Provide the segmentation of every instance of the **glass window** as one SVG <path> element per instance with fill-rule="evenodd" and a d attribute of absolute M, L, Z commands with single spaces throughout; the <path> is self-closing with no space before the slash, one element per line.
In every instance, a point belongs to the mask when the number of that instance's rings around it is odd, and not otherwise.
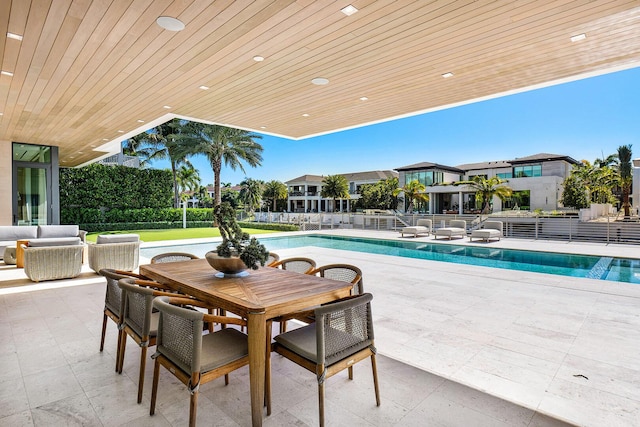
<path fill-rule="evenodd" d="M 532 165 L 518 166 L 514 167 L 513 171 L 513 175 L 517 178 L 524 177 L 533 177 L 542 176 L 541 164 L 536 165 Z"/>
<path fill-rule="evenodd" d="M 497 173 L 496 176 L 501 179 L 508 179 L 513 177 L 513 175 L 511 172 L 508 172 L 504 173 Z"/>
<path fill-rule="evenodd" d="M 530 210 L 530 190 L 524 190 L 522 191 L 514 191 L 511 197 L 505 200 L 503 204 L 503 209 L 511 209 Z"/>
<path fill-rule="evenodd" d="M 13 161 L 39 163 L 51 163 L 51 148 L 48 146 L 43 146 L 13 143 Z"/>

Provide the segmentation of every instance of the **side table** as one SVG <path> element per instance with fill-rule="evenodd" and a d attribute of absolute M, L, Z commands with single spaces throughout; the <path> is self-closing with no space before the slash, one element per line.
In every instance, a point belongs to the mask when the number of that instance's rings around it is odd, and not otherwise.
<path fill-rule="evenodd" d="M 16 267 L 19 268 L 24 268 L 24 250 L 21 245 L 28 245 L 29 240 L 17 240 L 16 243 Z"/>

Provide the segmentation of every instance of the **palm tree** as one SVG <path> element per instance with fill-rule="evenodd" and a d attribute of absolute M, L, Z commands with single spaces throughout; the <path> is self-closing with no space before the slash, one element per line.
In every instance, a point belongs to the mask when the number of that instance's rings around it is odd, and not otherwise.
<path fill-rule="evenodd" d="M 499 198 L 503 202 L 512 195 L 512 189 L 505 185 L 501 185 L 507 181 L 494 176 L 487 178 L 478 175 L 469 180 L 456 182 L 455 185 L 467 185 L 476 191 L 476 198 L 482 202 L 483 206 L 481 212 L 486 215 L 489 211 L 491 201 L 494 196 Z"/>
<path fill-rule="evenodd" d="M 321 195 L 322 198 L 329 198 L 333 200 L 333 210 L 336 211 L 336 199 L 349 199 L 349 189 L 348 184 L 345 177 L 341 175 L 329 175 L 322 180 L 322 184 Z"/>
<path fill-rule="evenodd" d="M 631 157 L 632 156 L 631 145 L 623 145 L 618 148 L 618 169 L 620 184 L 622 190 L 623 202 L 622 206 L 624 210 L 625 219 L 630 217 L 630 210 L 629 195 L 631 188 L 632 180 Z"/>
<path fill-rule="evenodd" d="M 401 187 L 402 188 L 397 188 L 393 191 L 393 195 L 396 196 L 403 192 L 406 202 L 408 199 L 407 213 L 409 214 L 413 213 L 413 209 L 416 203 L 429 202 L 429 196 L 425 193 L 426 187 L 424 184 L 417 180 L 413 180 Z"/>
<path fill-rule="evenodd" d="M 200 140 L 197 151 L 206 156 L 210 163 L 214 174 L 214 206 L 221 204 L 221 184 L 220 175 L 223 163 L 234 170 L 238 168 L 244 172 L 242 161 L 253 167 L 261 166 L 263 146 L 253 140 L 262 138 L 261 136 L 249 131 L 217 125 L 194 123 L 191 129 L 193 135 Z"/>
<path fill-rule="evenodd" d="M 181 165 L 192 166 L 188 158 L 195 154 L 196 142 L 190 135 L 188 131 L 189 122 L 186 122 L 176 119 L 160 125 L 140 135 L 141 141 L 137 141 L 139 148 L 141 145 L 146 157 L 145 161 L 149 161 L 165 159 L 169 160 L 173 179 L 174 191 L 174 206 L 179 208 L 179 188 L 177 180 L 177 170 Z"/>
<path fill-rule="evenodd" d="M 182 165 L 178 170 L 176 176 L 181 195 L 184 196 L 190 191 L 193 195 L 200 185 L 200 177 L 198 171 L 191 165 Z"/>
<path fill-rule="evenodd" d="M 245 208 L 249 213 L 253 213 L 261 204 L 261 197 L 262 197 L 264 182 L 250 178 L 245 178 L 240 184 L 241 188 L 240 193 L 240 197 L 244 204 L 245 204 Z"/>
<path fill-rule="evenodd" d="M 278 200 L 286 199 L 288 194 L 287 190 L 287 186 L 283 183 L 277 180 L 273 180 L 266 183 L 264 188 L 263 197 L 264 198 L 272 202 L 272 211 L 276 211 L 277 205 Z"/>

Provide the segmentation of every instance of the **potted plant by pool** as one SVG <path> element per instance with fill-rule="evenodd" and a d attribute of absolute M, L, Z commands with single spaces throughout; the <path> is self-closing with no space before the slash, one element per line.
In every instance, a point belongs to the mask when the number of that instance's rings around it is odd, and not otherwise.
<path fill-rule="evenodd" d="M 222 237 L 222 241 L 217 247 L 215 251 L 208 252 L 205 256 L 210 265 L 220 272 L 215 276 L 222 277 L 236 277 L 248 274 L 247 269 L 257 269 L 259 265 L 264 266 L 270 252 L 254 237 L 250 238 L 249 234 L 243 231 L 237 223 L 234 209 L 227 201 L 215 206 L 213 211 L 214 221 L 218 228 Z"/>

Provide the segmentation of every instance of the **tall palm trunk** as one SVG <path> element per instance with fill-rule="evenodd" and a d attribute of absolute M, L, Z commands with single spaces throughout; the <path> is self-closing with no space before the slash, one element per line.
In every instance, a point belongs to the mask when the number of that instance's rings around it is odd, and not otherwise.
<path fill-rule="evenodd" d="M 212 162 L 212 167 L 214 174 L 214 188 L 215 194 L 214 203 L 214 207 L 221 204 L 221 182 L 220 178 L 222 163 L 221 161 Z"/>

